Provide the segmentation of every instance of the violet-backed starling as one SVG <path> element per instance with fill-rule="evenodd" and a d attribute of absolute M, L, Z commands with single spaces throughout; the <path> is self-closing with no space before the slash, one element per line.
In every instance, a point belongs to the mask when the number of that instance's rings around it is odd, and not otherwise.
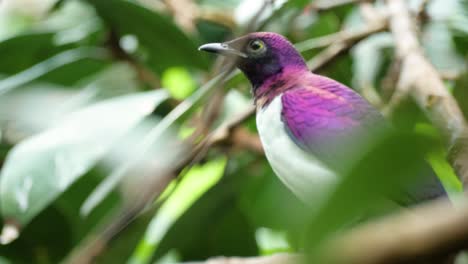
<path fill-rule="evenodd" d="M 257 32 L 223 43 L 212 43 L 203 45 L 198 49 L 233 57 L 237 66 L 250 81 L 257 111 L 256 118 L 258 131 L 268 160 L 276 174 L 287 187 L 300 198 L 308 203 L 314 200 L 320 200 L 338 181 L 341 173 L 345 172 L 363 150 L 369 147 L 378 136 L 390 127 L 376 108 L 353 90 L 332 79 L 310 72 L 302 56 L 287 39 L 278 34 L 269 32 Z M 431 179 L 424 186 L 425 190 L 416 194 L 404 194 L 418 200 L 432 198 L 444 192 L 440 183 L 432 172 Z"/>

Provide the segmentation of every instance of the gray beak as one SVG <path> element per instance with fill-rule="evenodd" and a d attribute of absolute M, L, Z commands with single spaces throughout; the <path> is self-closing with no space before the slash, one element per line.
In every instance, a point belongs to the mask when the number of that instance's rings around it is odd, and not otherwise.
<path fill-rule="evenodd" d="M 207 52 L 216 53 L 224 55 L 232 55 L 239 56 L 243 58 L 248 58 L 247 54 L 244 53 L 231 47 L 226 43 L 209 43 L 203 45 L 198 48 L 198 50 L 206 51 Z"/>

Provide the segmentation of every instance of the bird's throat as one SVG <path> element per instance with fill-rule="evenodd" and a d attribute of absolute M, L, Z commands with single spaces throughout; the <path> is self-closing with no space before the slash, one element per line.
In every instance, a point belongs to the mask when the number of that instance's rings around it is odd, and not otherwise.
<path fill-rule="evenodd" d="M 301 80 L 300 75 L 308 71 L 307 69 L 291 68 L 285 68 L 274 74 L 266 78 L 261 82 L 257 84 L 251 81 L 252 85 L 252 90 L 256 106 L 262 108 L 268 105 L 272 100 L 286 91 L 295 87 L 299 84 Z"/>

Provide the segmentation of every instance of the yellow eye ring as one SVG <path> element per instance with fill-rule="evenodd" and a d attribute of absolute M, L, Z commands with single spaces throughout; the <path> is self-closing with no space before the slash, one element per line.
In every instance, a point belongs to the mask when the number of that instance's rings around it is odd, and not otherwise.
<path fill-rule="evenodd" d="M 248 50 L 254 53 L 258 53 L 264 51 L 265 49 L 265 44 L 262 40 L 256 39 L 257 40 L 252 40 L 248 45 Z"/>

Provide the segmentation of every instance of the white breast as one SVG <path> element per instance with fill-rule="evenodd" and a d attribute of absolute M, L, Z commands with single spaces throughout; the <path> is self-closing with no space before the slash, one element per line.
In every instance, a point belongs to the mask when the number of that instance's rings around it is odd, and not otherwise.
<path fill-rule="evenodd" d="M 298 197 L 308 204 L 314 204 L 321 201 L 335 184 L 338 178 L 336 174 L 320 161 L 310 154 L 305 152 L 294 143 L 287 133 L 284 124 L 281 120 L 281 111 L 282 109 L 281 96 L 277 96 L 267 107 L 257 110 L 257 126 L 266 156 L 273 169 L 277 175 L 287 187 L 293 191 Z"/>

